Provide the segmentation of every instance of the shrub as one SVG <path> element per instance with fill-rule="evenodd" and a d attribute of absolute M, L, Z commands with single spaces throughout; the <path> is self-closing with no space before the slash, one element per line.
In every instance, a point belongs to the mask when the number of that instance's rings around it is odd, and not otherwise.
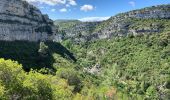
<path fill-rule="evenodd" d="M 6 93 L 5 88 L 0 82 L 0 99 L 7 99 L 5 93 Z"/>
<path fill-rule="evenodd" d="M 49 75 L 44 75 L 35 71 L 31 71 L 28 73 L 24 72 L 21 65 L 14 61 L 8 60 L 0 59 L 0 99 L 5 100 L 3 99 L 12 100 L 54 100 L 71 98 L 72 96 L 72 90 L 66 82 L 66 81 L 55 76 Z"/>
<path fill-rule="evenodd" d="M 143 80 L 140 86 L 143 91 L 146 91 L 147 89 L 150 85 L 150 84 L 144 81 Z"/>
<path fill-rule="evenodd" d="M 47 44 L 46 46 L 44 42 L 40 42 L 40 46 L 38 51 L 41 56 L 46 57 L 48 54 L 48 48 Z"/>
<path fill-rule="evenodd" d="M 134 34 L 130 33 L 126 36 L 129 38 L 134 38 L 135 37 Z"/>
<path fill-rule="evenodd" d="M 158 98 L 158 94 L 156 88 L 154 86 L 150 86 L 146 91 L 146 95 L 151 99 L 157 99 Z"/>
<path fill-rule="evenodd" d="M 166 82 L 165 87 L 168 89 L 170 89 L 170 80 Z"/>
<path fill-rule="evenodd" d="M 164 47 L 166 47 L 168 44 L 168 40 L 166 39 L 162 39 L 158 41 L 158 45 Z"/>
<path fill-rule="evenodd" d="M 57 75 L 61 76 L 60 77 L 65 79 L 68 80 L 68 84 L 74 86 L 75 86 L 73 92 L 80 92 L 81 88 L 82 88 L 82 84 L 77 72 L 72 69 L 61 69 L 63 68 L 60 69 L 57 71 Z"/>

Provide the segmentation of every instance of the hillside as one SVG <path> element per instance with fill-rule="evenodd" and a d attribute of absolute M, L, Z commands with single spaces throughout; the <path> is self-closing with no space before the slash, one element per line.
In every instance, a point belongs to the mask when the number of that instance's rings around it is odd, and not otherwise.
<path fill-rule="evenodd" d="M 55 19 L 54 24 L 60 28 L 59 30 L 64 30 L 74 26 L 75 25 L 79 23 L 81 23 L 81 21 L 77 20 L 66 20 L 62 19 L 64 20 L 60 19 L 62 20 L 56 20 Z"/>
<path fill-rule="evenodd" d="M 24 72 L 16 67 L 21 65 L 15 64 L 17 62 L 5 61 L 0 58 L 0 67 L 2 71 L 0 79 L 1 81 L 1 89 L 0 98 L 9 98 L 14 95 L 18 95 L 20 99 L 28 98 L 29 99 L 33 98 L 40 100 L 46 100 L 47 98 L 51 100 L 60 100 L 64 99 L 69 100 L 78 100 L 82 98 L 87 99 L 92 99 L 96 100 L 101 99 L 132 100 L 170 100 L 170 78 L 169 80 L 170 73 L 170 56 L 170 44 L 170 33 L 162 33 L 157 35 L 131 36 L 120 38 L 113 38 L 109 40 L 105 39 L 87 43 L 83 43 L 76 45 L 71 41 L 67 40 L 62 42 L 62 45 L 57 43 L 45 43 L 48 47 L 49 52 L 47 56 L 43 56 L 39 54 L 39 48 L 38 44 L 33 43 L 25 42 L 8 43 L 2 42 L 1 49 L 0 57 L 16 60 L 23 64 L 23 68 L 30 68 L 39 69 L 44 67 L 48 69 L 42 69 L 37 72 L 34 70 L 28 73 Z M 13 75 L 13 78 L 8 78 L 8 82 L 4 81 L 8 75 Z M 48 64 L 55 70 L 49 70 Z M 34 62 L 39 60 L 39 63 Z M 11 82 L 16 84 L 11 85 Z M 33 55 L 31 56 L 25 56 L 27 55 Z M 16 91 L 15 86 L 18 90 Z M 22 47 L 22 49 L 18 48 Z"/>
<path fill-rule="evenodd" d="M 101 22 L 92 22 L 87 25 L 86 24 L 86 28 L 82 28 L 81 26 L 84 26 L 85 23 L 82 22 L 82 24 L 80 23 L 68 28 L 64 28 L 63 32 L 64 31 L 66 35 L 68 34 L 70 38 L 72 37 L 74 41 L 78 42 L 77 41 L 77 35 L 74 34 L 79 34 L 80 37 L 78 37 L 83 39 L 79 40 L 80 41 L 82 42 L 92 40 L 100 39 L 104 39 L 113 37 L 118 36 L 126 36 L 129 34 L 137 35 L 146 34 L 152 34 L 164 32 L 169 30 L 169 26 L 170 10 L 170 5 L 168 4 L 166 5 L 161 5 L 149 7 L 137 10 L 131 11 L 113 16 L 109 19 L 105 21 Z M 86 30 L 90 30 L 91 31 L 86 31 Z M 66 27 L 67 25 L 65 21 Z"/>
<path fill-rule="evenodd" d="M 84 42 L 88 39 L 86 37 L 90 35 L 93 31 L 94 29 L 95 31 L 95 26 L 96 26 L 101 22 L 83 22 L 76 20 L 57 20 L 55 21 L 54 22 L 54 23 L 57 29 L 59 29 L 58 32 L 60 34 L 62 34 L 63 40 L 70 39 L 70 38 L 78 43 L 79 42 Z"/>
<path fill-rule="evenodd" d="M 76 54 L 77 62 L 79 65 L 78 69 L 82 70 L 86 73 L 84 75 L 85 80 L 91 79 L 93 85 L 90 89 L 94 92 L 87 91 L 96 96 L 93 98 L 102 98 L 102 92 L 108 98 L 116 98 L 122 100 L 141 100 L 145 99 L 150 100 L 169 100 L 169 89 L 170 91 L 169 84 L 170 71 L 169 62 L 169 51 L 170 47 L 169 44 L 170 40 L 169 33 L 162 33 L 154 35 L 134 36 L 130 36 L 121 38 L 115 38 L 108 40 L 107 39 L 94 41 L 96 42 L 83 43 L 80 45 L 75 45 L 69 46 L 70 50 Z M 85 79 L 88 77 L 87 73 L 94 75 L 92 79 L 91 78 Z M 87 82 L 84 88 L 89 85 Z"/>
<path fill-rule="evenodd" d="M 46 41 L 0 41 L 0 100 L 170 100 L 170 26 L 169 11 L 170 5 L 159 5 L 116 15 L 105 21 L 101 22 L 81 22 L 77 20 L 58 20 L 54 22 L 57 32 L 54 37 L 59 40 L 62 36 L 62 42 Z"/>

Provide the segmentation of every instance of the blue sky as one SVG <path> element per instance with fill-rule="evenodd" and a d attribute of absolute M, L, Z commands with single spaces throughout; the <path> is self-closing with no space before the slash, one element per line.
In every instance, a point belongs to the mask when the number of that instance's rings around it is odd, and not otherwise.
<path fill-rule="evenodd" d="M 155 5 L 166 4 L 170 4 L 170 0 L 26 0 L 36 6 L 41 10 L 43 14 L 48 14 L 50 18 L 54 20 L 57 19 L 72 19 L 91 20 L 101 20 L 109 18 L 111 16 L 115 15 L 119 13 L 128 11 L 132 10 L 146 7 Z"/>

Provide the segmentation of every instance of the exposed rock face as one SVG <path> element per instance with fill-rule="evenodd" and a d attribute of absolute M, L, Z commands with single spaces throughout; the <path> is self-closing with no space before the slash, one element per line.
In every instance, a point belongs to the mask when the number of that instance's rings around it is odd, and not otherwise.
<path fill-rule="evenodd" d="M 108 20 L 98 25 L 98 27 L 102 27 L 103 28 L 98 28 L 95 30 L 94 31 L 91 36 L 88 36 L 91 40 L 100 39 L 110 38 L 114 36 L 125 36 L 129 34 L 139 35 L 142 34 L 159 33 L 161 30 L 161 23 L 159 22 L 155 23 L 157 22 L 152 21 L 152 23 L 147 22 L 148 25 L 143 24 L 146 23 L 143 21 L 150 19 L 150 20 L 155 19 L 159 20 L 160 19 L 165 20 L 169 20 L 170 18 L 170 5 L 160 5 L 158 6 L 154 6 L 138 10 L 136 10 L 120 14 L 117 15 L 112 17 Z M 135 27 L 138 26 L 138 28 Z M 154 25 L 155 24 L 157 25 Z"/>
<path fill-rule="evenodd" d="M 29 4 L 25 1 L 21 0 L 0 0 L 0 40 L 12 41 L 17 40 L 21 40 L 36 41 L 43 40 L 41 41 L 49 40 L 53 40 L 54 34 L 53 34 L 55 31 L 52 20 L 49 19 L 47 15 L 42 15 L 40 11 L 35 7 L 34 6 Z"/>
<path fill-rule="evenodd" d="M 137 10 L 126 13 L 125 14 L 124 16 L 126 17 L 139 18 L 165 18 L 169 19 L 170 17 L 170 5 L 161 5 L 159 6 L 154 6 L 149 8 L 145 8 L 141 10 Z"/>
<path fill-rule="evenodd" d="M 77 24 L 73 26 L 73 27 L 66 30 L 65 31 L 66 33 L 65 38 L 70 38 L 74 39 L 77 43 L 80 42 L 84 42 L 88 39 L 86 37 L 90 35 L 93 31 L 95 28 L 95 26 L 99 24 L 101 22 L 83 22 L 78 24 Z"/>
<path fill-rule="evenodd" d="M 71 39 L 76 42 L 78 43 L 80 42 L 84 42 L 88 39 L 86 37 L 90 35 L 93 31 L 95 28 L 100 22 L 83 22 L 75 20 L 67 20 L 69 21 L 65 20 L 60 20 L 59 19 L 60 23 L 57 23 L 58 21 L 58 20 L 54 23 L 56 23 L 58 24 L 54 24 L 59 28 L 59 30 L 58 34 L 59 32 L 61 36 L 62 34 L 62 39 Z"/>

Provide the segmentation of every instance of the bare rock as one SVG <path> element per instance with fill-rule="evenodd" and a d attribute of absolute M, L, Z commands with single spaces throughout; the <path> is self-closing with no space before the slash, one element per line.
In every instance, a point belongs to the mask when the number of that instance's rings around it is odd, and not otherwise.
<path fill-rule="evenodd" d="M 43 40 L 41 41 L 49 40 L 53 40 L 54 36 L 53 36 L 55 32 L 54 28 L 53 21 L 49 19 L 47 15 L 43 15 L 40 11 L 40 10 L 26 2 L 27 1 L 19 0 L 0 0 L 0 40 L 12 41 L 19 40 L 36 41 Z"/>

